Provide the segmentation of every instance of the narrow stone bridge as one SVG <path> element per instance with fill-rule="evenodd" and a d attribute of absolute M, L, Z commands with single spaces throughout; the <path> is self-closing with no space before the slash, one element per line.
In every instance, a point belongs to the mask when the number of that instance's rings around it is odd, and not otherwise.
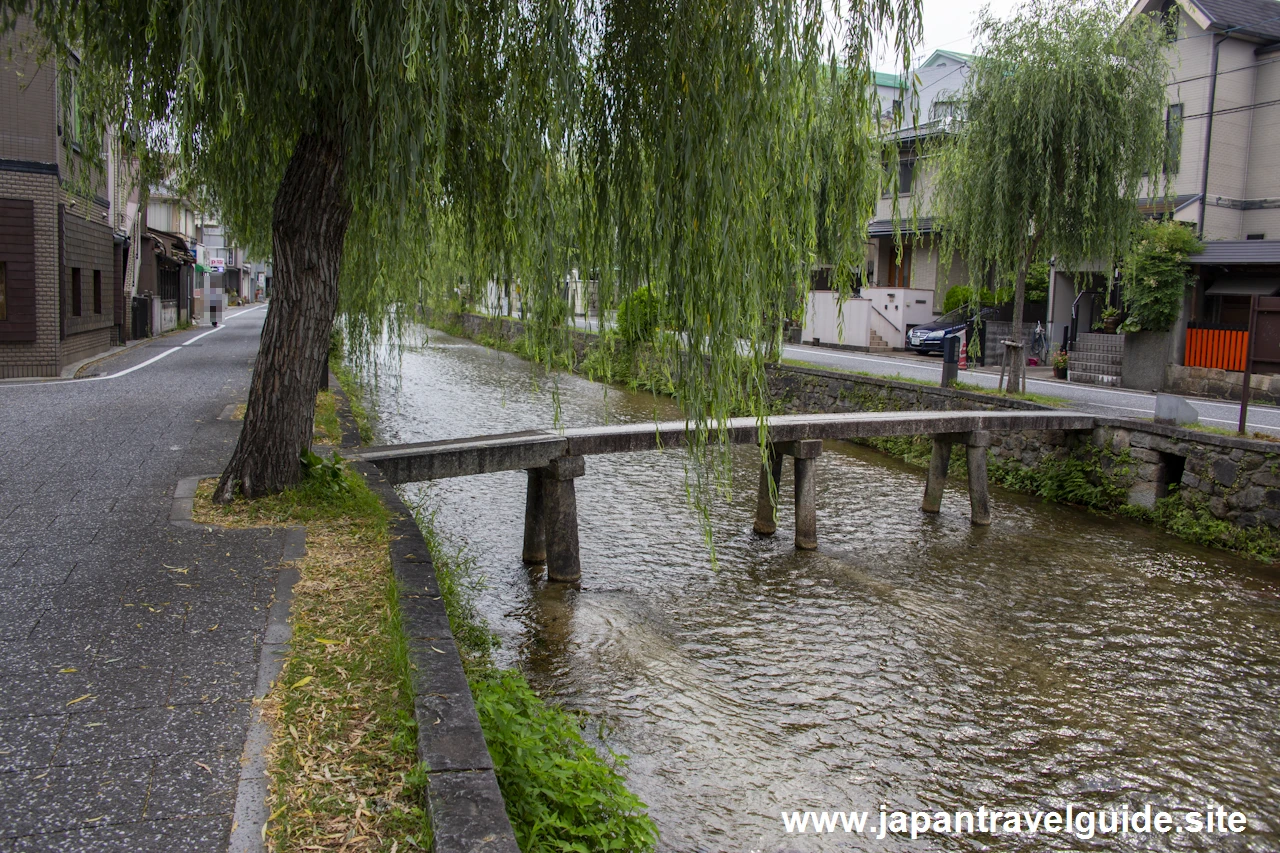
<path fill-rule="evenodd" d="M 586 456 L 659 450 L 684 446 L 689 436 L 686 421 L 563 429 L 539 430 L 364 449 L 353 456 L 376 465 L 394 485 L 520 469 L 528 472 L 523 557 L 528 564 L 546 563 L 550 581 L 577 582 L 581 573 L 574 479 L 584 475 Z M 929 435 L 934 441 L 922 508 L 926 512 L 938 513 L 953 444 L 966 446 L 972 524 L 990 524 L 986 453 L 993 432 L 1032 430 L 1092 431 L 1096 417 L 1074 411 L 902 412 L 791 415 L 768 417 L 763 425 L 754 418 L 732 418 L 726 425 L 727 440 L 737 444 L 758 444 L 764 430 L 769 450 L 761 471 L 755 532 L 770 536 L 777 530 L 775 497 L 785 455 L 794 458 L 796 548 L 810 550 L 817 548 L 815 466 L 824 440 Z"/>

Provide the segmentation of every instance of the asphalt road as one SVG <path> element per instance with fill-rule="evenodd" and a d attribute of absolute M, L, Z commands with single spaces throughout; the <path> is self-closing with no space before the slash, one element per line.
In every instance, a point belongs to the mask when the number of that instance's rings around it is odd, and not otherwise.
<path fill-rule="evenodd" d="M 222 327 L 185 330 L 148 341 L 88 367 L 85 379 L 0 384 L 0 815 L 0 851 L 180 853 L 227 850 L 241 779 L 261 790 L 266 781 L 240 765 L 270 607 L 288 540 L 285 531 L 182 528 L 170 523 L 178 480 L 221 470 L 237 438 L 240 425 L 220 414 L 246 396 L 265 311 L 259 306 L 228 315 Z"/>
<path fill-rule="evenodd" d="M 940 381 L 941 359 L 913 354 L 875 355 L 806 346 L 787 345 L 784 349 L 784 358 L 814 365 L 886 376 L 899 375 L 907 378 Z M 1155 394 L 1061 381 L 1027 378 L 1027 391 L 1068 400 L 1073 408 L 1116 417 L 1150 418 L 1154 415 Z M 1239 404 L 1198 399 L 1188 400 L 1199 411 L 1201 422 L 1210 426 L 1233 429 L 1238 426 Z M 1280 435 L 1280 407 L 1250 405 L 1247 422 L 1250 429 Z M 998 375 L 979 371 L 964 371 L 960 381 L 993 389 L 997 387 Z"/>

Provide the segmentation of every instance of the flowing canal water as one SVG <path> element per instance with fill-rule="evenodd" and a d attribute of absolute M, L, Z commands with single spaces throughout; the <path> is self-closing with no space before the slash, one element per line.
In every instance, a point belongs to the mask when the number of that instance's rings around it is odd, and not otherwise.
<path fill-rule="evenodd" d="M 480 610 L 502 640 L 499 663 L 521 667 L 537 690 L 604 723 L 588 736 L 630 759 L 624 774 L 660 828 L 660 849 L 675 851 L 877 850 L 1280 850 L 1280 576 L 1269 569 L 1189 545 L 1148 528 L 996 490 L 990 529 L 971 528 L 963 482 L 949 488 L 938 518 L 918 511 L 924 474 L 864 448 L 830 441 L 817 466 L 819 552 L 795 552 L 791 540 L 790 462 L 784 472 L 778 535 L 764 540 L 751 534 L 759 456 L 753 447 L 735 450 L 733 500 L 718 507 L 714 528 L 720 565 L 712 567 L 699 523 L 686 498 L 683 455 L 678 451 L 588 458 L 586 476 L 577 481 L 583 575 L 580 591 L 534 581 L 520 561 L 525 479 L 520 471 L 406 487 L 406 497 L 435 509 L 437 529 L 474 558 L 487 586 L 479 597 Z M 374 395 L 381 443 L 410 442 L 551 426 L 552 389 L 531 383 L 529 365 L 513 357 L 431 331 L 429 342 L 404 354 L 397 377 Z M 1147 804 L 1176 813 L 1216 804 L 1248 815 L 1248 830 L 1239 836 L 1178 833 L 1082 838 L 1075 835 L 878 837 L 879 808 L 937 811 L 995 809 L 1140 809 Z M 558 394 L 566 427 L 673 417 L 669 403 L 562 376 Z M 787 833 L 783 811 L 870 811 L 865 834 Z"/>

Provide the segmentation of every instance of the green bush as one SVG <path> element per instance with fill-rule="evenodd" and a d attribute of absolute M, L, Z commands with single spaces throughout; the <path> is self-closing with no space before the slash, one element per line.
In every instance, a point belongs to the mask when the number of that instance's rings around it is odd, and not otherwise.
<path fill-rule="evenodd" d="M 1025 284 L 1025 300 L 1029 303 L 1047 302 L 1049 285 L 1049 265 L 1045 262 L 1037 262 L 1030 266 Z"/>
<path fill-rule="evenodd" d="M 476 707 L 520 849 L 525 853 L 572 851 L 650 851 L 656 843 L 656 829 L 644 811 L 644 804 L 627 789 L 614 761 L 606 764 L 583 739 L 575 717 L 565 710 L 541 700 L 518 672 L 489 672 L 470 681 Z"/>
<path fill-rule="evenodd" d="M 1146 330 L 1161 332 L 1168 331 L 1177 318 L 1182 306 L 1186 289 L 1194 283 L 1186 258 L 1202 250 L 1203 246 L 1190 228 L 1174 221 L 1146 222 L 1139 227 L 1122 266 L 1123 296 L 1127 317 L 1120 330 L 1127 332 Z"/>
<path fill-rule="evenodd" d="M 658 299 L 648 285 L 635 290 L 622 301 L 617 312 L 617 325 L 619 333 L 627 343 L 645 343 L 653 341 L 659 328 L 660 307 Z"/>
<path fill-rule="evenodd" d="M 344 462 L 335 450 L 329 460 L 325 459 L 308 448 L 302 451 L 300 459 L 303 472 L 304 480 L 315 484 L 322 489 L 337 494 L 345 493 L 349 488 Z"/>
<path fill-rule="evenodd" d="M 1127 454 L 1121 456 L 1105 451 L 1077 448 L 1070 457 L 1062 458 L 1051 457 L 1043 459 L 1034 469 L 1015 463 L 993 464 L 988 471 L 992 482 L 1007 489 L 1033 494 L 1056 502 L 1080 506 L 1099 512 L 1113 513 L 1125 503 L 1128 493 L 1121 479 L 1129 474 Z"/>
<path fill-rule="evenodd" d="M 1241 528 L 1224 519 L 1216 518 L 1203 500 L 1190 505 L 1175 491 L 1167 497 L 1158 501 L 1153 512 L 1148 513 L 1148 519 L 1167 531 L 1187 541 L 1197 544 L 1224 549 L 1247 555 L 1265 562 L 1274 562 L 1280 554 L 1280 541 L 1268 527 Z"/>
<path fill-rule="evenodd" d="M 965 305 L 973 303 L 973 289 L 967 285 L 957 285 L 947 290 L 942 311 L 946 313 Z M 1010 286 L 1003 286 L 993 291 L 987 287 L 980 288 L 978 292 L 978 301 L 983 306 L 997 306 L 1006 304 L 1012 300 L 1014 295 L 1014 288 Z"/>

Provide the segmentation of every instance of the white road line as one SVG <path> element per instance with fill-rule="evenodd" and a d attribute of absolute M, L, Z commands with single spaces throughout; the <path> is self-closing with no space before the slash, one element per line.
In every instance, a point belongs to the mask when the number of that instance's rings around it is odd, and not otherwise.
<path fill-rule="evenodd" d="M 105 375 L 47 382 L 40 382 L 16 384 L 0 384 L 0 389 L 80 383 L 109 380 L 124 376 L 151 365 L 171 355 L 179 349 L 187 346 L 207 336 L 226 328 L 226 322 L 266 306 L 261 305 L 253 308 L 245 309 L 227 317 L 223 324 L 200 334 L 139 364 L 116 373 Z"/>

